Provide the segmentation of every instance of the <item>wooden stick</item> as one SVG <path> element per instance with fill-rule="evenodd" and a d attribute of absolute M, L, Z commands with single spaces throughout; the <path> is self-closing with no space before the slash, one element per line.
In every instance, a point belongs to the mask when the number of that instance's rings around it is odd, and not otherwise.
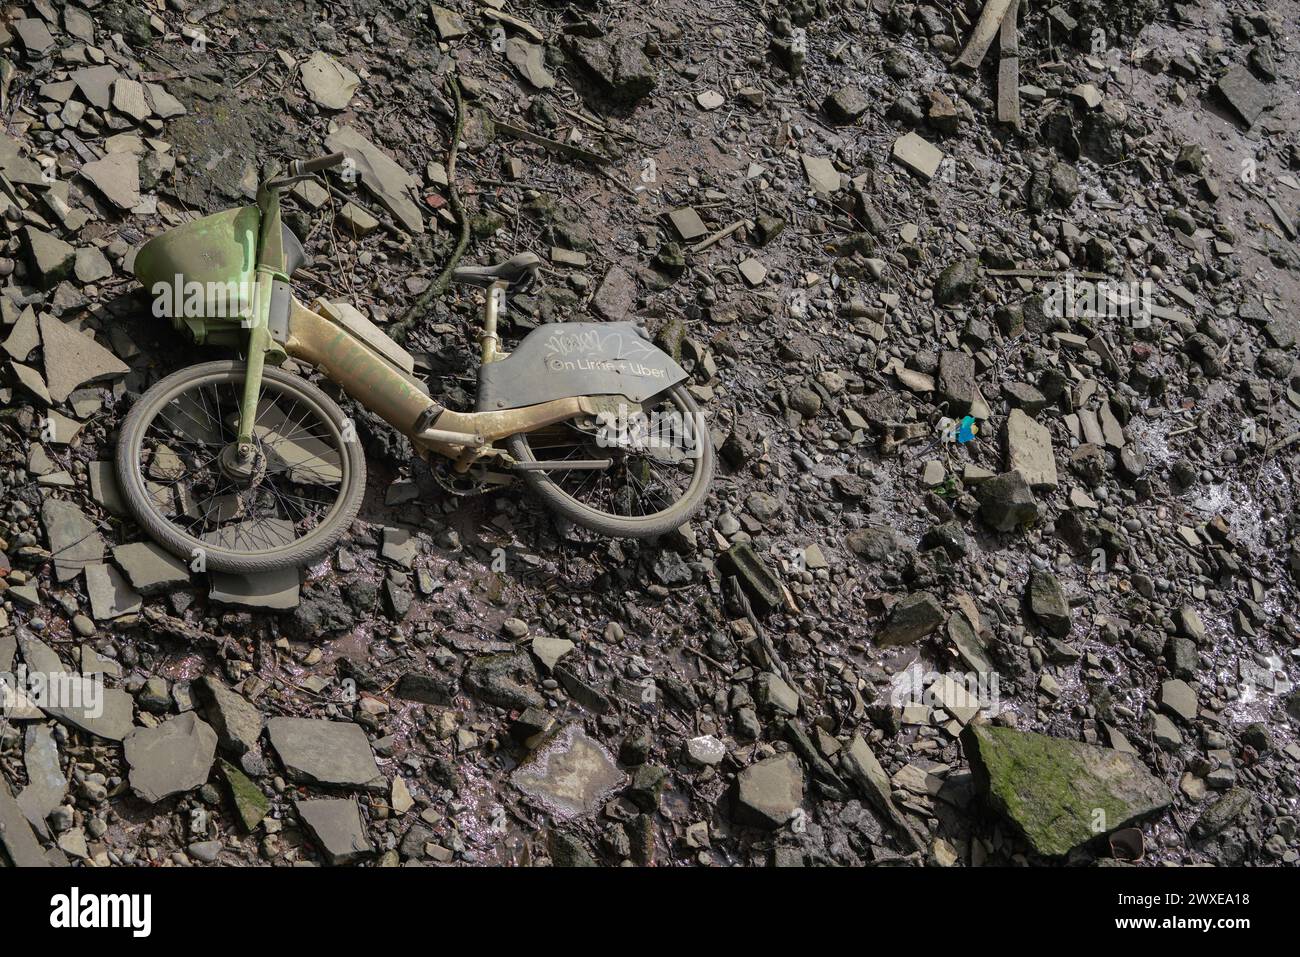
<path fill-rule="evenodd" d="M 742 228 L 752 225 L 748 219 L 740 219 L 721 230 L 712 234 L 689 248 L 692 253 L 700 252 L 708 248 Z"/>
<path fill-rule="evenodd" d="M 562 154 L 566 156 L 599 165 L 609 163 L 607 156 L 566 143 L 536 134 L 531 131 L 493 117 L 493 124 L 497 131 L 509 136 L 543 147 L 549 151 Z"/>
<path fill-rule="evenodd" d="M 987 0 L 966 47 L 953 63 L 954 67 L 961 66 L 972 70 L 977 68 L 982 61 L 998 31 L 1000 24 L 1013 0 Z"/>
<path fill-rule="evenodd" d="M 1000 59 L 998 81 L 997 120 L 1019 130 L 1021 126 L 1019 95 L 1018 29 L 1017 18 L 1020 0 L 1013 1 L 1001 23 L 999 38 Z"/>
<path fill-rule="evenodd" d="M 1071 270 L 1006 269 L 986 269 L 984 274 L 995 277 L 1054 278 L 1072 274 L 1076 277 L 1091 280 L 1104 280 L 1112 278 L 1102 273 Z"/>

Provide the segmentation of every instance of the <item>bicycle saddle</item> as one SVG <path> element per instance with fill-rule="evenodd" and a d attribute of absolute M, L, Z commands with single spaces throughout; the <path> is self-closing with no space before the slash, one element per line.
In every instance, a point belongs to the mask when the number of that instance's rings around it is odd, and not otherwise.
<path fill-rule="evenodd" d="M 504 281 L 513 286 L 534 278 L 542 263 L 541 259 L 536 254 L 530 252 L 517 255 L 503 262 L 488 266 L 459 266 L 452 272 L 452 280 L 456 282 L 467 283 L 486 287 L 497 281 Z"/>

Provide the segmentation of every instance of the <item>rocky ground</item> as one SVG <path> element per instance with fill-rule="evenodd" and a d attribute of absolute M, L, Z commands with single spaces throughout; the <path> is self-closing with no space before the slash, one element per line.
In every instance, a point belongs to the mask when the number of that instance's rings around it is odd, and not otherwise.
<path fill-rule="evenodd" d="M 1003 26 L 974 70 L 956 67 L 983 4 L 879 0 L 514 2 L 37 2 L 0 11 L 3 381 L 0 391 L 0 670 L 105 677 L 103 713 L 12 705 L 0 723 L 0 856 L 18 864 L 818 864 L 1191 863 L 1295 865 L 1298 764 L 1297 334 L 1297 2 L 1024 2 L 1017 30 Z M 367 445 L 371 481 L 361 516 L 334 556 L 280 582 L 191 574 L 124 519 L 110 464 L 116 428 L 135 397 L 165 373 L 214 355 L 183 344 L 130 275 L 134 248 L 168 226 L 248 199 L 263 162 L 348 148 L 367 171 L 296 191 L 288 218 L 315 258 L 297 278 L 300 297 L 350 301 L 379 323 L 396 323 L 445 263 L 457 236 L 446 183 L 454 72 L 468 106 L 457 171 L 478 263 L 533 249 L 549 262 L 544 289 L 512 302 L 510 336 L 549 320 L 637 317 L 684 362 L 721 451 L 720 475 L 704 515 L 657 546 L 605 541 L 557 524 L 519 488 L 449 496 L 398 435 L 350 404 Z M 478 301 L 463 290 L 437 299 L 406 339 L 435 395 L 471 407 Z M 1107 279 L 1136 292 L 1115 300 L 1090 295 Z"/>

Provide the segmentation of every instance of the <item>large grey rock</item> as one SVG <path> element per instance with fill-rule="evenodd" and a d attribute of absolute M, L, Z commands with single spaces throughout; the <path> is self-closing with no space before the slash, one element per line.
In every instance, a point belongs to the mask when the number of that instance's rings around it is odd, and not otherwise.
<path fill-rule="evenodd" d="M 1166 713 L 1189 725 L 1196 718 L 1198 711 L 1197 695 L 1194 689 L 1186 682 L 1180 679 L 1171 679 L 1163 682 L 1160 689 L 1159 702 L 1160 708 Z"/>
<path fill-rule="evenodd" d="M 804 786 L 802 767 L 794 754 L 788 752 L 756 763 L 746 768 L 738 775 L 735 788 L 736 817 L 739 822 L 767 829 L 776 829 L 787 823 L 802 803 Z"/>
<path fill-rule="evenodd" d="M 1214 836 L 1230 826 L 1254 815 L 1257 802 L 1255 794 L 1246 788 L 1234 787 L 1226 792 L 1222 797 L 1204 810 L 1192 827 L 1192 835 L 1200 841 Z"/>
<path fill-rule="evenodd" d="M 948 619 L 946 630 L 949 637 L 966 667 L 981 676 L 995 674 L 996 670 L 989 658 L 985 643 L 963 614 L 952 614 Z"/>
<path fill-rule="evenodd" d="M 869 561 L 882 561 L 897 553 L 900 548 L 898 537 L 893 529 L 869 525 L 849 532 L 845 538 L 845 543 L 853 553 Z"/>
<path fill-rule="evenodd" d="M 93 461 L 86 464 L 90 483 L 91 498 L 99 505 L 113 515 L 123 516 L 127 515 L 127 507 L 119 486 L 114 463 L 105 461 Z"/>
<path fill-rule="evenodd" d="M 73 688 L 70 703 L 58 706 L 47 706 L 42 709 L 49 715 L 70 726 L 108 740 L 122 741 L 134 728 L 134 702 L 131 696 L 121 689 L 103 688 L 96 684 L 93 691 L 91 683 L 101 680 L 96 677 L 76 675 L 69 675 L 65 678 Z M 99 699 L 93 704 L 89 704 L 96 694 Z"/>
<path fill-rule="evenodd" d="M 173 795 L 186 792 L 202 786 L 207 781 L 215 755 L 217 743 L 217 732 L 190 710 L 155 727 L 141 727 L 128 734 L 123 741 L 125 758 L 130 767 L 129 780 L 134 792 L 148 802 L 155 803 Z"/>
<path fill-rule="evenodd" d="M 13 865 L 20 867 L 44 867 L 50 865 L 22 808 L 14 798 L 4 775 L 0 775 L 0 841 Z"/>
<path fill-rule="evenodd" d="M 511 779 L 515 787 L 543 806 L 553 815 L 563 820 L 591 813 L 612 793 L 626 783 L 626 775 L 617 766 L 609 752 L 597 741 L 589 737 L 577 724 L 569 724 L 544 741 L 513 773 Z"/>
<path fill-rule="evenodd" d="M 43 20 L 36 18 L 25 18 L 12 21 L 11 26 L 29 55 L 33 57 L 38 57 L 56 45 L 56 42 Z"/>
<path fill-rule="evenodd" d="M 82 96 L 89 104 L 100 110 L 108 110 L 112 99 L 112 91 L 119 76 L 118 70 L 109 64 L 76 70 L 70 76 L 70 80 L 74 82 Z"/>
<path fill-rule="evenodd" d="M 423 219 L 419 208 L 410 197 L 412 192 L 419 190 L 420 184 L 417 178 L 406 171 L 382 150 L 351 126 L 344 126 L 326 138 L 327 150 L 345 152 L 355 165 L 356 172 L 360 174 L 362 185 L 377 198 L 395 218 L 400 226 L 409 232 L 417 234 L 424 232 Z"/>
<path fill-rule="evenodd" d="M 575 644 L 571 640 L 542 635 L 534 638 L 531 643 L 531 650 L 548 672 L 554 671 L 557 665 L 562 658 L 574 650 Z"/>
<path fill-rule="evenodd" d="M 70 581 L 82 572 L 87 565 L 101 563 L 104 556 L 104 543 L 97 528 L 74 503 L 47 497 L 41 508 L 41 515 L 55 567 L 56 578 L 61 582 Z"/>
<path fill-rule="evenodd" d="M 522 710 L 530 707 L 545 708 L 545 702 L 541 695 L 519 679 L 532 681 L 536 676 L 535 668 L 525 654 L 507 654 L 480 655 L 468 661 L 463 677 L 463 685 L 470 694 L 489 704 L 514 710 Z"/>
<path fill-rule="evenodd" d="M 1031 575 L 1028 590 L 1029 607 L 1032 614 L 1050 633 L 1058 637 L 1064 637 L 1069 633 L 1071 626 L 1071 610 L 1063 588 L 1056 576 L 1044 571 L 1034 571 Z"/>
<path fill-rule="evenodd" d="M 24 229 L 28 258 L 33 271 L 31 277 L 33 282 L 42 289 L 50 289 L 71 276 L 75 261 L 75 248 L 57 237 L 31 226 Z"/>
<path fill-rule="evenodd" d="M 1036 522 L 1039 516 L 1039 508 L 1023 475 L 1016 471 L 1010 471 L 990 478 L 976 486 L 974 494 L 980 505 L 980 515 L 984 522 L 997 531 L 1009 532 L 1023 529 Z"/>
<path fill-rule="evenodd" d="M 950 264 L 936 278 L 934 289 L 934 301 L 940 305 L 953 305 L 969 299 L 975 288 L 979 275 L 979 261 L 974 258 L 965 258 Z"/>
<path fill-rule="evenodd" d="M 1177 625 L 1181 633 L 1199 646 L 1205 642 L 1207 635 L 1205 626 L 1199 614 L 1195 608 L 1189 605 L 1181 605 L 1177 611 Z"/>
<path fill-rule="evenodd" d="M 40 343 L 36 314 L 32 307 L 28 306 L 21 314 L 13 326 L 2 346 L 14 360 L 25 361 L 29 355 Z"/>
<path fill-rule="evenodd" d="M 855 86 L 845 86 L 831 93 L 823 100 L 823 110 L 834 123 L 844 124 L 853 123 L 866 112 L 870 104 L 868 97 Z"/>
<path fill-rule="evenodd" d="M 129 117 L 137 123 L 142 122 L 152 116 L 152 111 L 146 98 L 143 84 L 127 77 L 118 77 L 114 82 L 112 94 L 112 105 L 113 109 Z"/>
<path fill-rule="evenodd" d="M 217 678 L 207 674 L 193 683 L 192 692 L 218 736 L 219 742 L 224 750 L 237 756 L 255 749 L 264 725 L 264 718 L 260 711 L 248 700 L 226 686 Z"/>
<path fill-rule="evenodd" d="M 532 43 L 521 37 L 511 37 L 506 44 L 506 58 L 519 72 L 530 85 L 537 89 L 549 89 L 555 85 L 555 78 L 545 66 L 545 48 L 540 44 Z"/>
<path fill-rule="evenodd" d="M 61 674 L 67 670 L 56 651 L 26 628 L 20 625 L 16 630 L 16 642 L 24 664 L 30 672 L 38 672 L 43 675 Z"/>
<path fill-rule="evenodd" d="M 1032 489 L 1054 489 L 1059 485 L 1050 431 L 1020 409 L 1013 409 L 1007 419 L 1004 432 L 1007 470 L 1020 473 Z"/>
<path fill-rule="evenodd" d="M 112 550 L 113 559 L 137 592 L 146 595 L 188 584 L 190 579 L 188 568 L 183 562 L 152 542 L 140 542 L 115 546 Z"/>
<path fill-rule="evenodd" d="M 965 415 L 970 409 L 976 398 L 977 392 L 976 375 L 974 358 L 967 353 L 955 350 L 945 350 L 940 356 L 937 384 L 941 400 L 948 404 L 948 414 L 957 416 Z"/>
<path fill-rule="evenodd" d="M 292 780 L 305 783 L 360 786 L 382 790 L 385 786 L 364 730 L 356 723 L 288 717 L 275 717 L 266 722 L 271 743 Z"/>
<path fill-rule="evenodd" d="M 108 153 L 104 158 L 83 165 L 79 173 L 99 190 L 98 191 L 115 206 L 123 210 L 131 210 L 141 203 L 139 165 L 138 157 L 128 152 Z"/>
<path fill-rule="evenodd" d="M 798 715 L 801 701 L 800 694 L 778 675 L 772 672 L 764 672 L 756 679 L 756 702 L 765 709 L 791 715 Z"/>
<path fill-rule="evenodd" d="M 46 816 L 62 803 L 67 791 L 67 779 L 61 766 L 59 750 L 51 726 L 44 723 L 34 723 L 27 726 L 24 736 L 24 765 L 29 782 L 16 799 L 34 825 L 43 828 Z"/>
<path fill-rule="evenodd" d="M 335 799 L 301 800 L 295 802 L 295 808 L 301 821 L 319 846 L 328 863 L 335 865 L 350 864 L 375 852 L 360 816 L 360 808 L 355 800 L 350 798 Z"/>
<path fill-rule="evenodd" d="M 131 370 L 108 350 L 101 346 L 91 337 L 64 323 L 50 314 L 42 314 L 39 321 L 45 368 L 45 380 L 51 397 L 56 404 L 65 401 L 76 388 L 85 383 L 127 374 Z"/>
<path fill-rule="evenodd" d="M 330 110 L 342 110 L 346 108 L 360 83 L 358 75 L 324 51 L 316 51 L 302 63 L 300 73 L 303 85 L 316 104 Z"/>
<path fill-rule="evenodd" d="M 1252 126 L 1272 102 L 1272 97 L 1267 87 L 1254 77 L 1249 68 L 1243 65 L 1234 65 L 1218 80 L 1217 89 L 1224 99 L 1247 126 Z"/>
<path fill-rule="evenodd" d="M 259 610 L 288 611 L 297 607 L 300 600 L 300 569 L 290 567 L 255 576 L 216 572 L 210 574 L 209 598 L 214 602 Z"/>
<path fill-rule="evenodd" d="M 616 39 L 573 36 L 568 39 L 567 49 L 574 58 L 600 85 L 604 94 L 617 101 L 629 104 L 639 100 L 653 91 L 657 82 L 655 69 L 642 50 L 640 41 L 632 37 Z"/>
<path fill-rule="evenodd" d="M 848 747 L 842 751 L 841 765 L 847 775 L 866 796 L 875 809 L 887 818 L 907 837 L 914 848 L 921 848 L 923 843 L 913 828 L 893 802 L 891 785 L 888 775 L 861 734 L 855 734 Z"/>
<path fill-rule="evenodd" d="M 131 588 L 127 581 L 116 568 L 105 564 L 92 564 L 85 567 L 86 586 L 90 601 L 92 617 L 97 621 L 106 621 L 138 612 L 142 605 L 141 596 Z"/>
<path fill-rule="evenodd" d="M 464 19 L 455 12 L 437 4 L 432 4 L 431 10 L 434 26 L 440 39 L 447 41 L 458 39 L 470 33 L 470 28 Z"/>
<path fill-rule="evenodd" d="M 937 173 L 944 159 L 943 152 L 914 132 L 909 132 L 894 142 L 891 153 L 892 159 L 923 180 L 928 181 Z"/>
<path fill-rule="evenodd" d="M 924 638 L 935 631 L 944 621 L 944 612 L 938 601 L 929 592 L 921 591 L 910 594 L 895 605 L 885 626 L 877 636 L 876 643 L 882 646 L 911 644 Z"/>
<path fill-rule="evenodd" d="M 827 157 L 802 154 L 801 159 L 809 185 L 814 193 L 825 194 L 831 194 L 836 192 L 841 188 L 842 180 L 841 174 L 831 159 Z"/>
<path fill-rule="evenodd" d="M 968 725 L 961 738 L 977 788 L 990 807 L 1012 823 L 1039 855 L 1061 857 L 1098 836 L 1129 825 L 1168 806 L 1173 798 L 1168 788 L 1152 775 L 1137 756 L 1068 739 L 988 725 Z"/>

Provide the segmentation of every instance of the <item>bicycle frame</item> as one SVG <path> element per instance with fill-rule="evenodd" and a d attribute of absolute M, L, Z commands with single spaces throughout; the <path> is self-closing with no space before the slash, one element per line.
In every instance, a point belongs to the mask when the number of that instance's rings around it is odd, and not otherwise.
<path fill-rule="evenodd" d="M 290 356 L 321 370 L 358 402 L 407 436 L 424 458 L 431 452 L 454 460 L 454 470 L 465 473 L 479 459 L 492 455 L 514 465 L 508 453 L 492 444 L 513 435 L 528 432 L 580 416 L 595 417 L 627 405 L 629 399 L 617 394 L 573 394 L 578 388 L 554 390 L 528 403 L 497 401 L 498 408 L 463 413 L 447 409 L 429 396 L 422 383 L 391 358 L 402 350 L 376 330 L 369 333 L 370 342 L 351 328 L 336 307 L 320 298 L 309 308 L 292 295 L 280 209 L 281 189 L 307 176 L 299 172 L 283 177 L 270 176 L 260 185 L 256 201 L 260 216 L 255 264 L 255 295 L 246 326 L 247 370 L 240 410 L 236 448 L 240 462 L 251 463 L 255 454 L 254 433 L 265 362 L 277 365 Z M 501 347 L 498 325 L 510 283 L 499 279 L 488 283 L 479 339 L 480 369 L 511 358 Z M 571 468 L 605 467 L 605 462 L 574 462 Z M 620 393 L 622 381 L 607 391 Z M 600 349 L 590 354 L 601 359 Z M 643 343 L 638 350 L 653 348 Z M 666 355 L 664 361 L 677 368 Z"/>
<path fill-rule="evenodd" d="M 240 458 L 251 457 L 263 368 L 268 359 L 277 365 L 288 355 L 319 368 L 356 400 L 407 436 L 422 450 L 454 459 L 462 471 L 483 455 L 502 453 L 488 446 L 512 434 L 531 431 L 582 414 L 596 414 L 601 403 L 584 397 L 558 400 L 523 409 L 494 412 L 459 413 L 443 408 L 420 388 L 419 383 L 329 315 L 329 305 L 321 300 L 318 311 L 305 306 L 289 290 L 280 205 L 282 182 L 271 177 L 260 186 L 257 199 L 260 216 L 253 315 L 248 319 L 247 367 L 237 440 Z M 499 282 L 489 287 L 480 340 L 482 365 L 503 359 L 496 325 L 508 284 Z M 273 324 L 287 331 L 281 343 L 273 334 Z M 272 316 L 272 310 L 286 310 L 287 316 Z M 283 283 L 284 296 L 276 286 Z"/>

